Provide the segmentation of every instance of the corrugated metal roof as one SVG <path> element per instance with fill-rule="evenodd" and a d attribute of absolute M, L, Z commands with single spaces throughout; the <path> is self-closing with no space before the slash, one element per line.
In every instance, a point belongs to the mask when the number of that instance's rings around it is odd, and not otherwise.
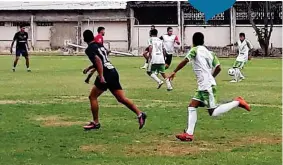
<path fill-rule="evenodd" d="M 127 2 L 125 1 L 98 1 L 78 2 L 73 1 L 75 2 L 70 1 L 66 2 L 67 1 L 62 2 L 58 1 L 31 1 L 27 2 L 23 1 L 16 1 L 10 2 L 4 1 L 0 2 L 0 10 L 93 10 L 114 9 L 126 9 Z"/>

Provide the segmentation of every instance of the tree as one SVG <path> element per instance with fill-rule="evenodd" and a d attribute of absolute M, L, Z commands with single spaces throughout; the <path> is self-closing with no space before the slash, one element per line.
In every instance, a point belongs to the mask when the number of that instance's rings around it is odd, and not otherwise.
<path fill-rule="evenodd" d="M 263 15 L 264 27 L 259 27 L 255 24 L 253 16 L 252 5 L 253 2 L 251 0 L 250 2 L 246 2 L 248 6 L 248 17 L 252 26 L 255 31 L 258 38 L 258 41 L 262 50 L 264 51 L 264 56 L 268 56 L 269 55 L 269 51 L 270 39 L 273 29 L 273 20 L 272 15 L 274 8 L 271 1 L 259 2 L 255 2 L 260 4 L 258 5 L 263 8 Z"/>

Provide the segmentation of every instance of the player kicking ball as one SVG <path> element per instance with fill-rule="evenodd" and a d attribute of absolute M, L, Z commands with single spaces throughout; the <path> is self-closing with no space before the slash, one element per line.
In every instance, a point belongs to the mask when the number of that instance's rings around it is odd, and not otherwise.
<path fill-rule="evenodd" d="M 245 38 L 245 33 L 240 33 L 239 35 L 239 39 L 236 43 L 228 45 L 226 46 L 234 46 L 232 45 L 238 46 L 238 49 L 239 53 L 237 57 L 235 62 L 234 63 L 233 67 L 235 70 L 234 78 L 230 82 L 234 83 L 237 82 L 244 80 L 245 78 L 241 71 L 244 67 L 245 63 L 249 60 L 250 60 L 249 51 L 253 49 L 253 47 L 250 41 Z"/>
<path fill-rule="evenodd" d="M 161 40 L 157 37 L 158 31 L 155 29 L 154 29 L 150 31 L 151 38 L 148 41 L 149 54 L 147 57 L 144 53 L 145 58 L 149 60 L 149 64 L 147 69 L 147 73 L 153 80 L 157 82 L 158 86 L 157 89 L 160 89 L 161 87 L 164 83 L 163 81 L 159 79 L 157 75 L 160 73 L 162 77 L 163 77 L 165 81 L 167 86 L 167 90 L 169 91 L 173 90 L 170 80 L 169 80 L 167 75 L 165 73 L 165 57 L 163 51 L 163 45 L 162 40 Z"/>
<path fill-rule="evenodd" d="M 193 35 L 193 47 L 182 62 L 181 62 L 170 76 L 170 79 L 173 79 L 178 71 L 182 69 L 190 60 L 193 66 L 193 70 L 196 76 L 197 80 L 198 88 L 188 107 L 188 123 L 187 128 L 184 133 L 176 135 L 176 139 L 177 138 L 182 141 L 192 141 L 194 138 L 194 130 L 196 125 L 197 119 L 197 108 L 202 106 L 206 106 L 208 110 L 210 116 L 218 116 L 226 112 L 227 112 L 236 107 L 241 107 L 250 112 L 250 107 L 244 99 L 240 97 L 235 98 L 234 101 L 225 104 L 217 105 L 215 97 L 216 93 L 216 84 L 215 77 L 219 74 L 221 70 L 219 61 L 216 56 L 212 53 L 204 46 L 203 47 L 204 41 L 204 34 L 198 32 Z"/>
<path fill-rule="evenodd" d="M 119 75 L 117 71 L 114 67 L 109 60 L 107 55 L 107 51 L 102 44 L 95 43 L 93 34 L 91 30 L 87 30 L 83 32 L 84 41 L 89 45 L 85 51 L 86 54 L 93 65 L 93 68 L 97 69 L 98 75 L 94 83 L 94 86 L 91 91 L 89 97 L 93 119 L 89 124 L 84 126 L 85 131 L 86 130 L 99 129 L 101 125 L 100 126 L 98 111 L 99 113 L 98 97 L 108 89 L 111 90 L 110 91 L 117 100 L 119 102 L 127 106 L 130 110 L 136 114 L 138 118 L 139 128 L 140 130 L 145 124 L 146 118 L 146 114 L 140 111 L 132 101 L 126 97 L 122 88 L 119 81 Z"/>

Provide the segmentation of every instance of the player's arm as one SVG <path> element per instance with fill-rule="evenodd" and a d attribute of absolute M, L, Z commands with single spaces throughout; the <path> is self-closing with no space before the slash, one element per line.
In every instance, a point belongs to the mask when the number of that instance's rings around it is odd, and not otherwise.
<path fill-rule="evenodd" d="M 216 54 L 213 52 L 212 51 L 213 58 L 212 65 L 214 69 L 213 74 L 212 72 L 213 77 L 215 77 L 221 72 L 221 68 L 220 63 L 218 59 Z"/>
<path fill-rule="evenodd" d="M 29 51 L 28 37 L 28 33 L 25 34 L 27 35 L 26 42 L 26 46 Z"/>
<path fill-rule="evenodd" d="M 11 44 L 10 51 L 12 55 L 12 49 L 14 45 L 14 43 L 17 39 L 17 34 L 16 32 L 13 38 L 13 40 Z"/>
<path fill-rule="evenodd" d="M 249 40 L 246 40 L 248 48 L 249 48 L 248 60 L 251 60 L 251 53 L 254 49 L 253 46 Z"/>
<path fill-rule="evenodd" d="M 103 75 L 103 65 L 101 60 L 96 54 L 95 56 L 94 59 L 95 57 L 95 62 L 97 69 L 97 70 L 101 83 L 106 83 Z"/>
<path fill-rule="evenodd" d="M 180 44 L 180 42 L 177 35 L 174 40 L 176 44 L 177 43 L 179 46 Z"/>
<path fill-rule="evenodd" d="M 169 77 L 170 80 L 173 80 L 177 72 L 183 68 L 191 59 L 196 57 L 197 48 L 195 47 L 194 46 L 186 56 L 184 60 L 180 62 L 176 68 L 173 72 Z"/>
<path fill-rule="evenodd" d="M 226 45 L 226 47 L 231 46 L 237 46 L 239 44 L 236 42 L 228 45 Z"/>
<path fill-rule="evenodd" d="M 152 57 L 152 49 L 153 49 L 152 45 L 149 45 L 149 50 L 148 54 L 150 55 L 147 57 L 151 59 Z"/>

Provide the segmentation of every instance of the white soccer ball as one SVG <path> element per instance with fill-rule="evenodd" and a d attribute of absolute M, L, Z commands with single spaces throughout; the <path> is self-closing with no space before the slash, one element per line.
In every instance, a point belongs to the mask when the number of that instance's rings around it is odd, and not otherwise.
<path fill-rule="evenodd" d="M 234 68 L 230 68 L 228 71 L 228 73 L 230 76 L 234 76 L 235 74 L 235 69 Z"/>

